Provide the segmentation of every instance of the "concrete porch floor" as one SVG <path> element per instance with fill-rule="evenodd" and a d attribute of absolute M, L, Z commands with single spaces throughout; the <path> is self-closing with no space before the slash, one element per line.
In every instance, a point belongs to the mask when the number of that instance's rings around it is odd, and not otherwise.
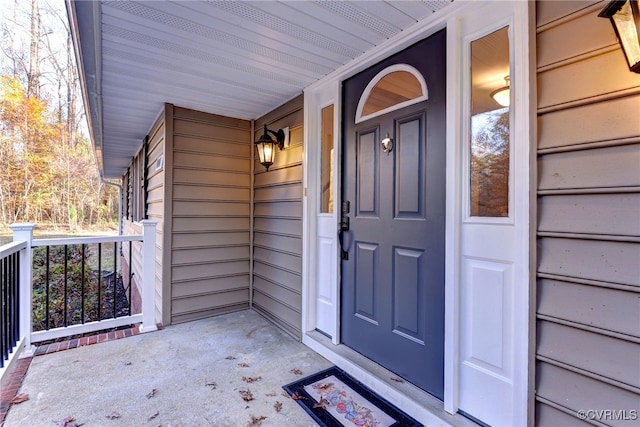
<path fill-rule="evenodd" d="M 78 425 L 91 426 L 246 426 L 260 417 L 267 417 L 252 425 L 273 426 L 311 426 L 315 424 L 296 402 L 285 395 L 281 386 L 331 366 L 330 362 L 284 333 L 254 311 L 244 311 L 171 326 L 158 331 L 35 357 L 30 366 L 19 392 L 29 394 L 29 401 L 11 406 L 3 426 L 52 426 L 71 416 Z M 240 393 L 248 389 L 254 399 L 246 402 Z M 279 413 L 276 408 L 278 402 L 282 405 Z"/>

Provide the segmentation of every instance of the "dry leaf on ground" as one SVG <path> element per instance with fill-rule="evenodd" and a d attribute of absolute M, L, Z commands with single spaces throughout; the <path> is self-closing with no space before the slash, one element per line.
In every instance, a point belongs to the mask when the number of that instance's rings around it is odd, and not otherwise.
<path fill-rule="evenodd" d="M 294 368 L 290 370 L 290 372 L 296 375 L 302 375 L 303 373 L 302 371 L 297 368 Z"/>
<path fill-rule="evenodd" d="M 159 411 L 158 411 L 152 415 L 148 417 L 148 421 L 152 420 L 158 416 L 159 415 Z"/>
<path fill-rule="evenodd" d="M 279 413 L 282 409 L 282 403 L 278 401 L 276 401 L 274 405 L 274 409 Z"/>
<path fill-rule="evenodd" d="M 84 424 L 78 424 L 75 419 L 76 418 L 71 417 L 67 417 L 57 422 L 57 426 L 60 427 L 79 427 L 83 425 Z"/>
<path fill-rule="evenodd" d="M 121 416 L 117 411 L 113 411 L 113 412 L 107 415 L 106 414 L 106 418 L 111 419 L 111 420 L 121 418 Z"/>
<path fill-rule="evenodd" d="M 289 397 L 294 400 L 306 400 L 307 398 L 299 394 L 299 392 L 295 391 L 292 396 Z"/>
<path fill-rule="evenodd" d="M 228 356 L 224 358 L 227 360 L 234 360 L 237 358 L 233 356 Z"/>
<path fill-rule="evenodd" d="M 268 417 L 264 416 L 257 417 L 253 415 L 251 415 L 251 417 L 247 426 L 251 427 L 254 426 L 259 426 L 263 423 L 261 422 L 267 418 Z"/>
<path fill-rule="evenodd" d="M 157 389 L 155 388 L 145 396 L 149 399 L 155 396 L 157 392 Z"/>
<path fill-rule="evenodd" d="M 270 397 L 274 397 L 276 396 L 276 392 L 270 391 L 272 392 L 265 393 L 265 396 Z"/>
<path fill-rule="evenodd" d="M 322 408 L 323 410 L 327 410 L 327 406 L 331 403 L 327 400 L 323 398 L 321 398 L 321 400 L 313 405 L 313 408 Z"/>
<path fill-rule="evenodd" d="M 251 391 L 247 389 L 248 390 L 240 390 L 239 392 L 244 401 L 248 402 L 254 400 L 254 398 Z"/>
<path fill-rule="evenodd" d="M 390 377 L 390 380 L 400 383 L 404 383 L 404 380 L 398 377 Z"/>
<path fill-rule="evenodd" d="M 217 383 L 212 381 L 209 381 L 205 383 L 205 386 L 209 386 L 213 388 L 211 389 L 214 390 L 217 388 Z"/>
<path fill-rule="evenodd" d="M 29 395 L 25 393 L 21 393 L 12 398 L 10 402 L 12 404 L 19 404 L 29 400 Z"/>
<path fill-rule="evenodd" d="M 247 377 L 243 376 L 242 379 L 244 382 L 251 383 L 259 381 L 263 380 L 261 376 L 253 377 Z"/>
<path fill-rule="evenodd" d="M 246 362 L 240 362 L 239 364 L 238 362 L 238 367 L 249 367 L 249 364 Z"/>

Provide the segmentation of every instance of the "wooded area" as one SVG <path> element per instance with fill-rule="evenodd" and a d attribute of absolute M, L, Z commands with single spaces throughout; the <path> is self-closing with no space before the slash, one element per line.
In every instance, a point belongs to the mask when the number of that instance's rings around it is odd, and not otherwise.
<path fill-rule="evenodd" d="M 0 229 L 15 222 L 35 222 L 39 224 L 75 229 L 97 224 L 108 225 L 117 221 L 118 209 L 118 188 L 101 182 L 92 147 L 88 139 L 72 42 L 63 2 L 59 1 L 50 4 L 43 0 L 30 0 L 30 2 L 11 1 L 10 7 L 3 7 L 0 83 Z"/>

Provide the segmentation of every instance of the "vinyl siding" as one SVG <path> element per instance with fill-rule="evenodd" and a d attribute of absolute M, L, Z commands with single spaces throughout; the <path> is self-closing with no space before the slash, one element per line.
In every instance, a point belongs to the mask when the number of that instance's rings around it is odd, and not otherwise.
<path fill-rule="evenodd" d="M 146 175 L 147 179 L 144 185 L 146 189 L 146 207 L 143 207 L 148 219 L 157 221 L 156 234 L 155 307 L 157 320 L 162 323 L 161 310 L 163 302 L 163 270 L 162 265 L 163 261 L 164 207 L 165 194 L 164 175 L 165 117 L 161 114 L 150 130 L 146 150 L 142 148 L 132 163 L 132 167 L 137 161 L 144 165 L 144 156 L 146 155 L 147 170 Z M 132 256 L 129 259 L 129 244 L 122 244 L 123 259 L 128 264 L 131 259 L 131 270 L 133 274 L 133 282 L 137 286 L 139 295 L 142 295 L 141 283 L 136 279 L 142 277 L 142 242 L 132 242 Z M 142 234 L 143 230 L 139 222 L 134 222 L 130 217 L 123 220 L 124 234 Z M 133 180 L 124 178 L 125 188 L 131 194 L 134 184 Z M 129 279 L 127 275 L 125 282 Z M 138 185 L 142 185 L 141 181 Z"/>
<path fill-rule="evenodd" d="M 252 307 L 297 339 L 301 339 L 302 237 L 302 207 L 303 109 L 303 99 L 302 95 L 255 121 L 255 129 L 254 140 L 260 137 L 265 122 L 271 130 L 287 127 L 290 129 L 290 147 L 282 151 L 278 151 L 275 162 L 270 168 L 268 173 L 256 159 L 254 167 L 253 278 Z"/>
<path fill-rule="evenodd" d="M 251 161 L 251 139 L 250 122 L 181 108 L 173 106 L 172 182 L 171 263 L 171 323 L 177 323 L 248 308 L 249 304 L 250 215 Z"/>
<path fill-rule="evenodd" d="M 542 1 L 537 3 L 538 172 L 536 376 L 536 424 L 541 426 L 587 425 L 575 416 L 578 410 L 640 411 L 640 92 L 640 75 L 630 73 L 609 21 L 596 16 L 605 4 L 588 1 Z M 630 421 L 603 419 L 606 424 L 622 425 Z"/>

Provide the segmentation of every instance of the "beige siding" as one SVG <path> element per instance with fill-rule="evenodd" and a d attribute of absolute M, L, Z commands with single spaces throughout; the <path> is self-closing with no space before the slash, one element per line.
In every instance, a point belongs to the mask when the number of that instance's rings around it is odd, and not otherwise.
<path fill-rule="evenodd" d="M 296 338 L 301 339 L 301 285 L 302 259 L 301 255 L 302 239 L 302 170 L 303 144 L 303 97 L 300 96 L 255 121 L 256 130 L 254 138 L 259 138 L 265 123 L 273 130 L 286 127 L 290 128 L 290 147 L 283 151 L 278 151 L 275 162 L 268 171 L 255 159 L 254 185 L 253 289 L 252 300 L 253 308 L 264 315 Z"/>
<path fill-rule="evenodd" d="M 156 232 L 156 244 L 155 297 L 156 318 L 158 322 L 163 323 L 161 315 L 163 302 L 163 285 L 162 266 L 163 260 L 164 210 L 165 190 L 164 179 L 165 121 L 165 116 L 161 114 L 150 130 L 148 136 L 147 147 L 142 147 L 132 164 L 136 163 L 145 164 L 144 156 L 147 156 L 146 162 L 147 166 L 145 187 L 146 191 L 146 207 L 141 203 L 144 211 L 140 213 L 140 219 L 143 219 L 145 211 L 147 219 L 158 221 Z M 143 294 L 139 279 L 142 275 L 142 242 L 133 242 L 131 258 L 129 252 L 129 244 L 122 244 L 123 260 L 128 264 L 131 259 L 131 269 L 134 285 L 137 286 L 139 295 Z M 134 222 L 129 218 L 124 218 L 124 234 L 134 234 L 141 235 L 143 231 L 139 222 Z M 135 186 L 134 182 L 126 179 L 128 187 Z M 125 279 L 125 284 L 128 280 L 128 275 Z M 126 188 L 131 192 L 132 188 Z"/>
<path fill-rule="evenodd" d="M 536 424 L 545 426 L 586 424 L 575 416 L 578 410 L 600 409 L 640 411 L 640 75 L 629 72 L 609 21 L 596 16 L 605 4 L 586 1 L 542 1 L 537 3 L 538 129 L 538 266 L 537 271 Z M 623 425 L 625 420 L 603 420 L 608 425 Z"/>
<path fill-rule="evenodd" d="M 174 107 L 173 112 L 172 178 L 171 267 L 171 323 L 182 322 L 224 313 L 249 307 L 250 211 L 251 176 L 250 172 L 251 142 L 250 122 Z"/>

